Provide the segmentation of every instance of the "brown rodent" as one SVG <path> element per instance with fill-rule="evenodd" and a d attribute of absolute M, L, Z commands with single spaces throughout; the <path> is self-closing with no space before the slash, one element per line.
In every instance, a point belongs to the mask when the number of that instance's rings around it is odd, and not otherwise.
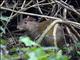
<path fill-rule="evenodd" d="M 18 23 L 17 28 L 21 30 L 27 30 L 31 32 L 29 32 L 32 36 L 33 34 L 33 38 L 38 37 L 36 36 L 41 35 L 46 28 L 52 21 L 53 20 L 49 21 L 44 21 L 39 23 L 38 21 L 37 23 L 33 17 L 31 21 L 28 17 L 28 19 L 24 19 Z M 51 29 L 50 30 L 46 35 L 46 36 L 43 41 L 42 43 L 48 45 L 54 45 L 54 41 L 53 37 L 52 33 L 53 35 L 53 28 Z M 63 34 L 63 30 L 60 25 L 57 29 L 57 33 L 56 31 L 57 36 L 57 40 L 58 44 L 61 44 L 59 45 L 63 44 L 63 40 L 64 38 Z"/>

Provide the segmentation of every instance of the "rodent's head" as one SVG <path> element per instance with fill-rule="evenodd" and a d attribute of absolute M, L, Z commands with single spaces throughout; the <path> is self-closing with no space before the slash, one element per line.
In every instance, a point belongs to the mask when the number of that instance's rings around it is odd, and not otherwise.
<path fill-rule="evenodd" d="M 26 18 L 25 18 L 18 23 L 17 28 L 17 29 L 22 30 L 36 31 L 38 28 L 38 22 L 36 22 L 36 19 L 32 17 L 28 17 Z"/>

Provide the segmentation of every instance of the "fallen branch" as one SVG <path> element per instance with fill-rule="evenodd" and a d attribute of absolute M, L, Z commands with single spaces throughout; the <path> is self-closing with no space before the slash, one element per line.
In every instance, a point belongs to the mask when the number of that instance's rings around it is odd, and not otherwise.
<path fill-rule="evenodd" d="M 73 25 L 74 27 L 74 24 L 77 28 L 77 24 L 80 28 L 80 23 L 69 21 L 64 21 L 60 19 L 58 20 L 56 20 L 51 23 L 44 31 L 37 41 L 37 43 L 41 43 L 41 42 L 46 34 L 51 28 L 55 26 L 55 24 L 60 23 L 64 23 L 68 25 L 69 23 L 69 25 Z M 56 38 L 55 35 L 54 38 Z"/>

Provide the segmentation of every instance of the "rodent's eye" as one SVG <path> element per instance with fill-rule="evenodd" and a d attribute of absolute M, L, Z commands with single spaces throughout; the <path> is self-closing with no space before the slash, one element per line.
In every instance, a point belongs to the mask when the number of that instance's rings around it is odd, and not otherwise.
<path fill-rule="evenodd" d="M 23 22 L 26 24 L 27 24 L 27 22 Z"/>

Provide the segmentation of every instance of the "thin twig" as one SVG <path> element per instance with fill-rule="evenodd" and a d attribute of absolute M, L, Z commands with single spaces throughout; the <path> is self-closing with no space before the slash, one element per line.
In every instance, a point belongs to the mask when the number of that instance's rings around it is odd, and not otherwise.
<path fill-rule="evenodd" d="M 69 5 L 65 2 L 61 1 L 55 1 L 58 3 L 63 7 L 69 10 L 74 12 L 79 15 L 80 15 L 80 14 L 76 9 L 75 10 L 73 6 Z"/>
<path fill-rule="evenodd" d="M 23 8 L 17 11 L 23 11 L 27 10 L 32 7 L 35 6 L 37 6 L 37 4 L 35 4 L 31 6 L 26 8 Z M 19 13 L 15 13 L 12 17 L 12 18 L 18 14 Z M 44 1 L 45 0 L 38 2 L 40 3 Z M 41 5 L 42 5 L 42 4 L 41 3 Z M 25 7 L 26 7 L 26 6 L 25 5 Z"/>
<path fill-rule="evenodd" d="M 15 12 L 21 14 L 29 15 L 42 17 L 53 19 L 60 19 L 56 17 L 54 17 L 43 15 L 35 14 L 31 13 L 23 12 L 10 9 L 9 8 L 1 7 L 1 9 L 2 9 Z"/>
<path fill-rule="evenodd" d="M 22 12 L 10 9 L 9 8 L 1 7 L 1 9 L 2 9 L 15 12 L 21 14 L 29 15 L 42 17 L 49 18 L 55 20 L 62 20 L 60 18 L 54 17 L 43 15 L 36 14 L 24 12 Z M 69 21 L 64 21 L 62 22 L 69 24 L 70 23 L 70 24 L 79 29 L 80 29 L 80 23 Z M 66 18 L 66 20 L 67 20 L 67 19 Z M 68 23 L 68 22 L 69 22 L 69 23 Z"/>
<path fill-rule="evenodd" d="M 59 24 L 56 24 L 53 29 L 53 34 L 54 44 L 57 48 L 58 47 L 57 42 L 57 36 L 58 38 L 57 33 L 58 31 L 57 30 L 59 26 Z"/>
<path fill-rule="evenodd" d="M 40 2 L 37 0 L 36 0 L 37 2 L 37 6 L 40 13 L 43 14 L 43 13 L 38 3 Z"/>
<path fill-rule="evenodd" d="M 46 3 L 39 4 L 41 2 L 38 2 L 39 7 L 40 6 L 41 6 L 52 4 L 56 2 Z M 36 7 L 37 6 L 37 2 L 36 4 L 30 6 L 26 8 L 23 8 L 23 10 L 27 10 L 33 7 Z"/>
<path fill-rule="evenodd" d="M 22 4 L 21 8 L 22 10 L 26 2 L 26 0 L 24 0 L 23 4 Z"/>
<path fill-rule="evenodd" d="M 25 6 L 26 7 L 30 5 L 33 1 L 34 0 L 30 0 Z"/>
<path fill-rule="evenodd" d="M 4 29 L 7 29 L 8 32 L 12 38 L 13 41 L 14 39 L 14 38 L 10 31 L 2 20 L 1 21 L 5 27 Z M 14 43 L 16 43 L 15 40 Z"/>
<path fill-rule="evenodd" d="M 16 8 L 17 4 L 16 2 L 13 7 L 13 10 Z M 12 16 L 14 12 L 12 12 L 10 16 L 11 19 L 11 15 Z"/>
<path fill-rule="evenodd" d="M 3 0 L 3 1 L 0 5 L 0 7 L 4 4 L 5 0 Z"/>

